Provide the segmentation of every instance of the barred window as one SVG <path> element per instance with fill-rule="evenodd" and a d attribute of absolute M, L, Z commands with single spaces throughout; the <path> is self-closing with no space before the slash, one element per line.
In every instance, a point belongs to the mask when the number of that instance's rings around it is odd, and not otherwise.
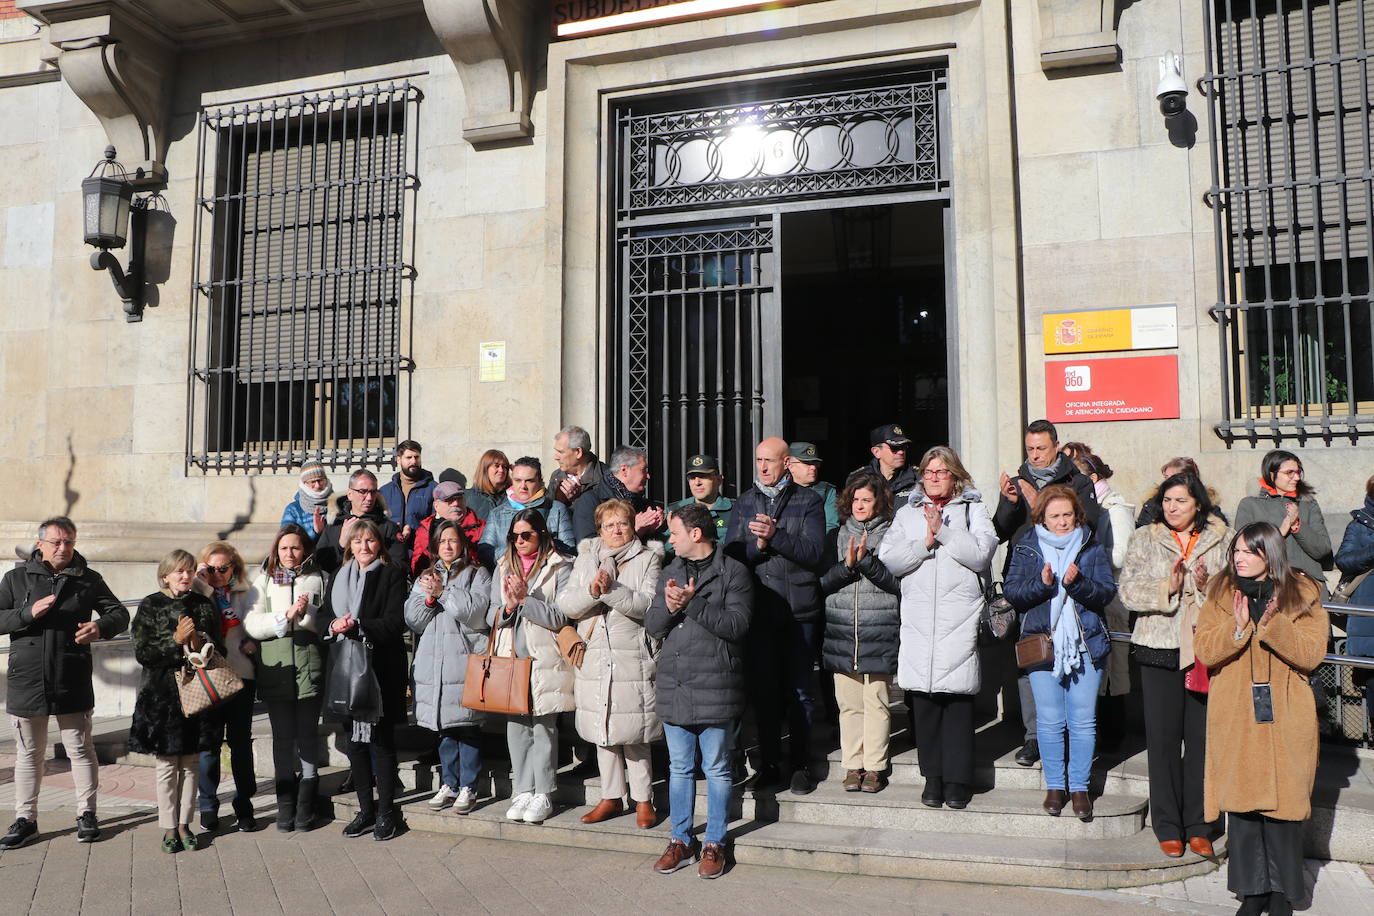
<path fill-rule="evenodd" d="M 414 240 L 406 225 L 417 185 L 414 122 L 422 93 L 408 83 L 353 88 L 206 110 L 201 112 L 187 454 L 187 464 L 205 470 L 284 469 L 313 457 L 339 467 L 384 463 L 401 432 L 411 362 L 406 354 Z"/>
<path fill-rule="evenodd" d="M 1354 436 L 1374 432 L 1374 310 L 1369 283 L 1374 264 L 1369 225 L 1373 196 L 1371 158 L 1371 41 L 1374 37 L 1374 0 L 1215 0 L 1210 4 L 1215 45 L 1209 48 L 1207 83 L 1212 99 L 1214 185 L 1208 199 L 1215 209 L 1218 275 L 1217 305 L 1212 312 L 1219 322 L 1225 404 L 1218 431 L 1225 439 Z"/>

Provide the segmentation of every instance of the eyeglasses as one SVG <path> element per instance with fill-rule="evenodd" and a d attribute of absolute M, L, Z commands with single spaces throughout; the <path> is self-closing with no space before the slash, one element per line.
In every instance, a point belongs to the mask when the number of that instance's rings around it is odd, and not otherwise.
<path fill-rule="evenodd" d="M 922 478 L 941 480 L 952 477 L 952 472 L 947 469 L 926 469 L 922 471 Z"/>
<path fill-rule="evenodd" d="M 232 565 L 224 565 L 222 566 L 207 566 L 207 570 L 223 575 L 229 572 L 233 569 Z"/>
<path fill-rule="evenodd" d="M 538 533 L 533 531 L 522 531 L 518 532 L 513 532 L 513 536 L 516 540 L 521 541 L 538 538 Z"/>
<path fill-rule="evenodd" d="M 69 547 L 73 547 L 76 543 L 75 539 L 40 539 L 42 543 L 47 544 L 55 548 Z"/>
<path fill-rule="evenodd" d="M 379 491 L 375 488 L 363 489 L 354 487 L 350 487 L 350 491 L 363 495 L 375 494 Z"/>

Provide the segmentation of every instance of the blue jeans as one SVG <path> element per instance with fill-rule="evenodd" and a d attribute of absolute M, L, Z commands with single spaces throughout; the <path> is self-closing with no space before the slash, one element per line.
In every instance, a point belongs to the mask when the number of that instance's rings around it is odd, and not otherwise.
<path fill-rule="evenodd" d="M 732 786 L 730 757 L 733 726 L 680 726 L 664 723 L 664 731 L 670 757 L 669 794 L 672 838 L 690 845 L 694 814 L 696 783 L 694 773 L 699 761 L 707 782 L 707 821 L 704 841 L 721 845 L 725 839 Z"/>
<path fill-rule="evenodd" d="M 236 788 L 232 804 L 235 814 L 242 816 L 253 812 L 252 798 L 256 790 L 256 780 L 252 744 L 252 724 L 255 696 L 255 681 L 245 679 L 243 689 L 210 714 L 219 718 L 211 727 L 216 736 L 211 747 L 200 753 L 198 786 L 200 812 L 217 812 L 219 806 L 218 791 L 221 775 L 221 747 L 226 740 L 229 745 L 232 776 Z"/>
<path fill-rule="evenodd" d="M 1095 748 L 1096 726 L 1096 705 L 1102 670 L 1085 656 L 1084 666 L 1067 678 L 1056 678 L 1052 671 L 1032 671 L 1029 676 L 1034 695 L 1037 718 L 1037 731 L 1044 781 L 1047 789 L 1065 790 L 1064 734 L 1067 727 L 1069 755 L 1067 767 L 1067 791 L 1088 791 Z"/>
<path fill-rule="evenodd" d="M 441 730 L 438 748 L 442 783 L 455 790 L 466 787 L 475 789 L 480 769 L 480 733 L 477 727 L 464 726 Z"/>

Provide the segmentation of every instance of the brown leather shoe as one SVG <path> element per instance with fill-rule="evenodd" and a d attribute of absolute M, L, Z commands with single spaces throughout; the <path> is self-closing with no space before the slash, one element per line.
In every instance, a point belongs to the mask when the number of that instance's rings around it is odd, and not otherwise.
<path fill-rule="evenodd" d="M 857 792 L 861 790 L 861 785 L 864 774 L 863 770 L 848 770 L 842 782 L 842 789 L 847 792 Z"/>
<path fill-rule="evenodd" d="M 1159 842 L 1159 846 L 1162 852 L 1167 856 L 1174 858 L 1181 857 L 1184 852 L 1184 843 L 1180 840 L 1167 840 Z"/>
<path fill-rule="evenodd" d="M 1093 815 L 1093 806 L 1088 792 L 1084 791 L 1076 791 L 1069 794 L 1072 808 L 1074 815 L 1081 820 L 1086 822 L 1091 820 Z"/>
<path fill-rule="evenodd" d="M 723 872 L 725 865 L 725 856 L 723 848 L 720 844 L 712 843 L 706 843 L 702 848 L 700 861 L 698 867 L 698 877 L 712 879 L 719 877 Z"/>
<path fill-rule="evenodd" d="M 624 808 L 623 803 L 620 799 L 603 799 L 590 811 L 581 817 L 582 822 L 588 824 L 595 824 L 621 814 Z"/>
<path fill-rule="evenodd" d="M 1188 845 L 1189 849 L 1198 855 L 1206 857 L 1214 857 L 1215 853 L 1211 841 L 1203 837 L 1193 837 L 1188 840 Z"/>
<path fill-rule="evenodd" d="M 861 791 L 869 794 L 880 792 L 887 784 L 885 777 L 878 773 L 873 771 L 865 771 L 861 785 Z"/>
<path fill-rule="evenodd" d="M 1050 789 L 1046 793 L 1043 805 L 1044 810 L 1052 816 L 1059 816 L 1065 805 L 1067 798 L 1067 794 L 1064 790 Z"/>
<path fill-rule="evenodd" d="M 656 814 L 651 802 L 643 801 L 635 803 L 636 823 L 637 827 L 644 829 L 649 829 L 655 826 L 657 822 Z"/>
<path fill-rule="evenodd" d="M 699 854 L 695 843 L 688 845 L 679 840 L 672 840 L 665 851 L 655 864 L 654 870 L 661 874 L 670 874 L 684 867 L 697 859 Z"/>

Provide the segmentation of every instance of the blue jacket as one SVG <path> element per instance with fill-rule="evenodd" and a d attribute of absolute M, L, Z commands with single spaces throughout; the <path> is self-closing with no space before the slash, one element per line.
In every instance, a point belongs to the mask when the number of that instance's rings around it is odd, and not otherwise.
<path fill-rule="evenodd" d="M 432 514 L 433 492 L 438 483 L 428 471 L 424 471 L 423 476 L 416 480 L 407 497 L 403 499 L 399 472 L 393 475 L 392 480 L 380 488 L 380 494 L 386 505 L 389 518 L 400 528 L 410 527 L 412 531 L 418 528 L 421 522 Z"/>
<path fill-rule="evenodd" d="M 1346 527 L 1335 561 L 1343 576 L 1352 577 L 1374 569 L 1374 500 L 1366 499 L 1365 508 L 1351 512 L 1352 520 Z M 1374 657 L 1374 617 L 1349 616 L 1347 623 L 1347 636 L 1346 654 L 1370 657 Z M 1350 604 L 1374 606 L 1374 574 L 1362 582 L 1351 597 Z"/>
<path fill-rule="evenodd" d="M 520 510 L 503 494 L 489 512 L 477 549 L 480 562 L 489 568 L 494 568 L 496 562 L 505 551 L 508 534 L 515 516 Z M 555 541 L 555 550 L 566 555 L 575 555 L 578 544 L 574 541 L 572 518 L 564 504 L 558 501 L 547 493 L 522 507 L 537 510 L 544 516 L 548 531 Z"/>
<path fill-rule="evenodd" d="M 289 524 L 295 524 L 300 526 L 311 536 L 312 540 L 318 540 L 319 532 L 315 531 L 313 514 L 302 506 L 300 502 L 300 496 L 298 492 L 294 498 L 287 504 L 282 514 L 280 526 L 284 527 Z"/>
<path fill-rule="evenodd" d="M 1075 560 L 1080 572 L 1073 582 L 1064 587 L 1078 608 L 1080 624 L 1091 658 L 1099 664 L 1110 653 L 1110 641 L 1102 613 L 1117 591 L 1108 555 L 1096 538 L 1090 534 Z M 1046 562 L 1032 526 L 1013 547 L 1003 587 L 1005 597 L 1021 614 L 1021 637 L 1051 632 L 1051 602 L 1058 585 L 1046 586 L 1041 577 Z M 1027 670 L 1051 670 L 1052 665 L 1044 664 Z"/>

